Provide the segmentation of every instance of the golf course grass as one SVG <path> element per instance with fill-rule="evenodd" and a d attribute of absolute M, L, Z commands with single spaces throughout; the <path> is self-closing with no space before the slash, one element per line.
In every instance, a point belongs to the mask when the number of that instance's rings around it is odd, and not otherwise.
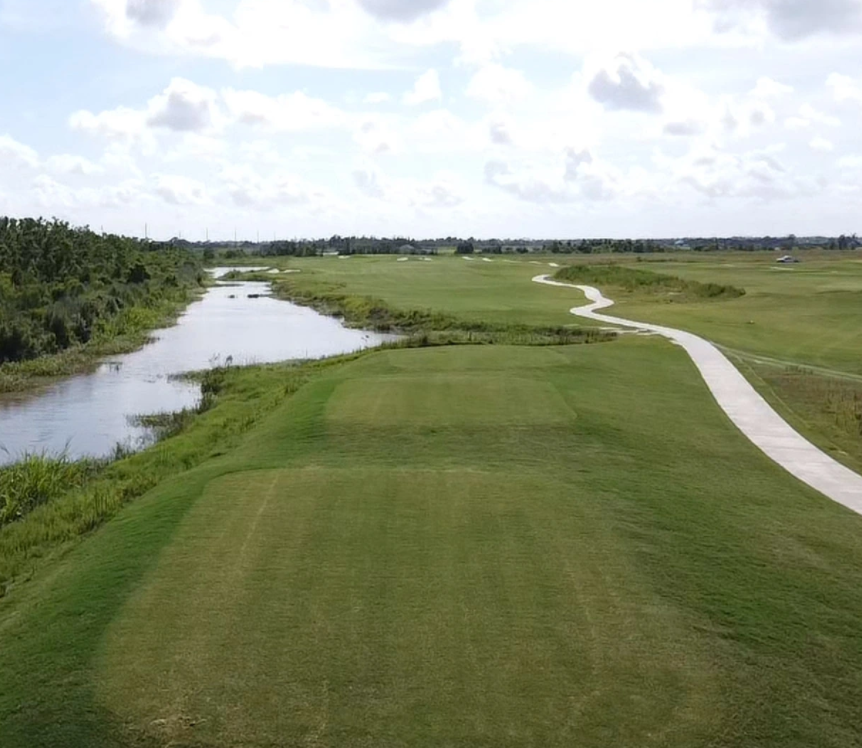
<path fill-rule="evenodd" d="M 557 347 L 463 346 L 379 351 L 316 369 L 299 390 L 275 406 L 224 452 L 161 484 L 3 600 L 0 615 L 0 743 L 6 748 L 45 746 L 542 746 L 862 746 L 862 519 L 801 485 L 751 446 L 722 415 L 684 352 L 659 339 L 627 338 L 611 343 Z M 532 314 L 544 315 L 538 287 Z"/>
<path fill-rule="evenodd" d="M 599 284 L 604 293 L 616 302 L 613 313 L 621 317 L 660 324 L 694 332 L 721 346 L 764 397 L 798 430 L 838 460 L 862 472 L 862 302 L 862 256 L 855 252 L 801 252 L 802 263 L 789 266 L 776 265 L 776 253 L 678 253 L 671 255 L 619 255 L 471 258 L 439 257 L 401 262 L 392 256 L 287 260 L 276 257 L 275 262 L 296 271 L 283 281 L 287 296 L 334 294 L 376 299 L 399 310 L 431 309 L 469 320 L 509 324 L 566 325 L 598 324 L 568 315 L 568 309 L 582 302 L 582 296 L 570 289 L 539 286 L 528 281 L 537 274 L 553 274 L 569 264 L 594 266 L 612 263 L 641 272 L 675 276 L 685 282 L 718 285 L 745 291 L 744 295 L 700 298 L 681 289 Z M 580 282 L 591 283 L 595 274 L 591 271 Z"/>

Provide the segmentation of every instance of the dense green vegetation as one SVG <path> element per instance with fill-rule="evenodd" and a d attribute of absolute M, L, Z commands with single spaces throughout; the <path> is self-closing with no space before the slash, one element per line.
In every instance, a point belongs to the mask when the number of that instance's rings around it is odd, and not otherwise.
<path fill-rule="evenodd" d="M 37 507 L 47 503 L 69 491 L 79 488 L 99 472 L 102 465 L 97 461 L 87 460 L 71 461 L 63 457 L 51 457 L 44 455 L 28 455 L 12 465 L 0 468 L 0 528 L 6 524 L 20 519 Z"/>
<path fill-rule="evenodd" d="M 57 354 L 94 341 L 107 341 L 130 332 L 138 332 L 152 317 L 152 310 L 187 301 L 189 290 L 203 283 L 201 268 L 192 254 L 182 250 L 113 235 L 102 235 L 58 221 L 0 218 L 0 364 L 25 361 L 50 354 Z"/>
<path fill-rule="evenodd" d="M 640 292 L 663 296 L 666 301 L 671 302 L 687 301 L 693 299 L 727 299 L 738 298 L 745 295 L 745 290 L 734 286 L 688 280 L 672 275 L 655 273 L 650 271 L 619 264 L 591 264 L 587 265 L 572 265 L 562 268 L 555 273 L 554 277 L 561 281 L 599 286 L 605 288 L 621 288 L 629 292 Z"/>
<path fill-rule="evenodd" d="M 726 422 L 683 352 L 660 340 L 633 338 L 602 346 L 430 348 L 374 352 L 305 370 L 278 366 L 232 371 L 223 399 L 181 435 L 160 445 L 163 461 L 202 450 L 213 458 L 160 484 L 30 584 L 11 591 L 0 609 L 0 733 L 9 748 L 55 745 L 120 746 L 354 745 L 589 746 L 860 746 L 862 519 L 808 490 L 767 460 Z M 253 404 L 259 417 L 227 443 L 214 438 L 220 420 Z M 138 470 L 153 469 L 160 461 L 147 453 L 135 457 Z"/>

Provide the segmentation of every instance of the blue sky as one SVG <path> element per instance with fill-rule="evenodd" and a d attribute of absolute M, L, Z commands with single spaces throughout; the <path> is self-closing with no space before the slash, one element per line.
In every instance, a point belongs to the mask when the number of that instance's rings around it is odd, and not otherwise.
<path fill-rule="evenodd" d="M 0 0 L 0 214 L 56 216 L 108 230 L 161 237 L 257 238 L 357 234 L 433 236 L 557 237 L 847 233 L 859 230 L 862 199 L 862 0 L 606 0 L 601 3 L 566 0 Z"/>

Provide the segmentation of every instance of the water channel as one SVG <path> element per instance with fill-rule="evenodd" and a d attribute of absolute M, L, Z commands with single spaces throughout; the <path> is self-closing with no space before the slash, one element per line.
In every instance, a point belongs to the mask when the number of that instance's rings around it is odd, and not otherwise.
<path fill-rule="evenodd" d="M 191 304 L 173 327 L 153 332 L 153 342 L 135 352 L 106 360 L 92 373 L 63 379 L 38 393 L 0 397 L 0 464 L 8 463 L 27 453 L 65 454 L 70 458 L 108 455 L 118 443 L 134 448 L 145 445 L 150 433 L 129 420 L 136 415 L 175 411 L 196 405 L 200 396 L 198 386 L 175 377 L 183 372 L 205 369 L 231 360 L 234 365 L 317 358 L 360 350 L 383 342 L 387 336 L 345 328 L 339 321 L 303 307 L 269 297 L 269 284 L 253 282 L 220 283 L 208 289 L 201 299 Z M 235 268 L 218 268 L 211 272 L 219 279 Z"/>

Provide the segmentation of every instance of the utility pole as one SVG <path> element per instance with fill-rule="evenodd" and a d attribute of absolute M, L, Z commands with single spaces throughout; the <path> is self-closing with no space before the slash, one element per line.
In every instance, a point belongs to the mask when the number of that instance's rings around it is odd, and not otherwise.
<path fill-rule="evenodd" d="M 149 224 L 145 223 L 145 240 L 148 240 L 148 225 Z"/>

